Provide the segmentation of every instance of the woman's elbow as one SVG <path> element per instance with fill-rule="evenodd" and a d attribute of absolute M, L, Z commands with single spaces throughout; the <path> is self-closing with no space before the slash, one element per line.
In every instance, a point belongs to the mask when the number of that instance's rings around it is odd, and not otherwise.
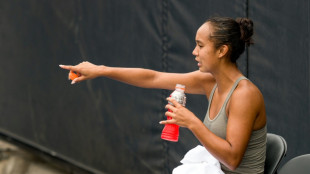
<path fill-rule="evenodd" d="M 238 166 L 236 165 L 232 165 L 228 166 L 225 166 L 232 171 L 236 170 Z"/>
<path fill-rule="evenodd" d="M 228 165 L 225 165 L 227 168 L 233 171 L 237 169 L 241 162 L 242 158 L 235 158 L 231 160 L 226 164 Z"/>
<path fill-rule="evenodd" d="M 232 171 L 233 171 L 237 169 L 239 165 L 235 165 L 231 164 L 233 165 L 226 165 L 226 167 Z"/>

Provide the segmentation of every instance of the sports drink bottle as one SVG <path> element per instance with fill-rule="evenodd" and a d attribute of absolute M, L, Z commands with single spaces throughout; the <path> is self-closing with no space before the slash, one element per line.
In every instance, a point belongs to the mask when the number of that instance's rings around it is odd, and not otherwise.
<path fill-rule="evenodd" d="M 179 126 L 175 124 L 166 124 L 162 132 L 161 137 L 162 139 L 174 142 L 177 142 L 179 137 Z M 186 97 L 184 92 L 185 90 L 185 86 L 180 84 L 176 84 L 175 90 L 171 93 L 170 97 L 172 98 L 182 105 L 185 106 L 186 102 Z M 173 119 L 169 116 L 167 116 L 167 120 Z M 169 104 L 173 105 L 170 101 Z M 173 111 L 169 110 L 167 111 L 171 112 Z"/>

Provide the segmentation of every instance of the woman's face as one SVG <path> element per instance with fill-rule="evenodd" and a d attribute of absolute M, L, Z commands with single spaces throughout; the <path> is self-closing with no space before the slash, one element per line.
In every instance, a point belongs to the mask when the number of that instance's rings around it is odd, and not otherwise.
<path fill-rule="evenodd" d="M 192 53 L 195 57 L 195 59 L 198 63 L 199 70 L 202 72 L 210 72 L 216 66 L 214 66 L 217 62 L 217 49 L 214 48 L 214 46 L 213 42 L 209 40 L 209 37 L 211 33 L 212 29 L 211 24 L 207 22 L 208 23 L 203 24 L 197 31 L 195 41 L 196 39 L 196 46 Z"/>

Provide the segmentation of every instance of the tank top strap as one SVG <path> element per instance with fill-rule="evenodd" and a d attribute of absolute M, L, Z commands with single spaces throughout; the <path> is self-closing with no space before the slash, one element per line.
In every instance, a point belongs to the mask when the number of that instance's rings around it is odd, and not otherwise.
<path fill-rule="evenodd" d="M 210 100 L 211 102 L 215 91 L 217 87 L 217 84 L 215 84 L 211 92 L 209 99 L 209 104 L 210 102 Z"/>
<path fill-rule="evenodd" d="M 246 79 L 248 79 L 246 77 L 242 76 L 238 78 L 235 82 L 229 93 L 226 98 L 224 103 L 223 106 L 226 106 L 228 101 L 229 101 L 230 98 L 232 94 L 238 85 L 241 80 Z"/>

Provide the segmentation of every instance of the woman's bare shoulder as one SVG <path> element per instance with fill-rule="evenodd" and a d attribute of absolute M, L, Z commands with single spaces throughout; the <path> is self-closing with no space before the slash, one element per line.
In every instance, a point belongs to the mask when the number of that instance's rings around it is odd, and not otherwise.
<path fill-rule="evenodd" d="M 248 80 L 243 80 L 241 81 L 240 81 L 236 89 L 232 95 L 231 99 L 232 101 L 244 104 L 244 105 L 249 104 L 253 107 L 259 110 L 260 110 L 264 102 L 263 96 L 260 90 L 255 84 Z"/>
<path fill-rule="evenodd" d="M 266 113 L 263 95 L 258 87 L 250 81 L 248 80 L 242 80 L 232 95 L 229 108 L 229 112 L 235 110 L 233 111 L 237 111 L 233 113 L 239 112 L 235 115 L 238 115 L 242 117 L 243 120 L 246 117 L 251 120 L 253 121 L 253 130 L 258 130 L 265 126 L 266 122 Z"/>

